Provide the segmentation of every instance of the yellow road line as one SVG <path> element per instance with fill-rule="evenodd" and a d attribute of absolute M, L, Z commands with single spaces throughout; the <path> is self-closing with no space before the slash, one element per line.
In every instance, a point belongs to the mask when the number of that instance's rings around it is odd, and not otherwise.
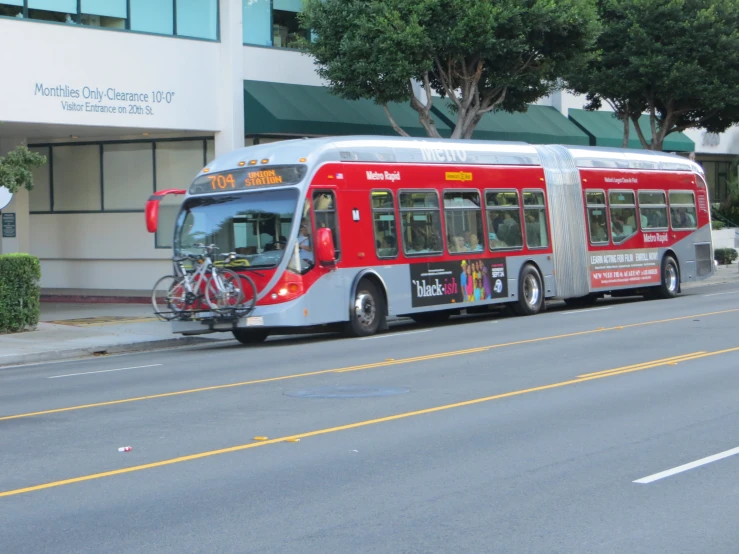
<path fill-rule="evenodd" d="M 665 364 L 677 361 L 687 357 L 706 353 L 701 351 L 699 352 L 666 358 L 659 360 L 655 360 L 651 362 L 644 362 L 630 366 L 626 366 L 617 370 L 613 369 L 606 370 L 578 375 L 581 378 L 610 373 L 614 371 L 622 370 L 639 367 L 652 364 L 659 363 Z"/>
<path fill-rule="evenodd" d="M 656 360 L 653 365 L 643 364 L 643 367 L 627 366 L 615 369 L 610 373 L 578 378 L 566 381 L 449 404 L 333 427 L 251 443 L 174 458 L 166 460 L 51 482 L 23 488 L 0 492 L 0 497 L 6 497 L 93 480 L 176 464 L 189 461 L 261 447 L 269 445 L 332 433 L 448 410 L 536 392 L 558 388 L 632 372 L 671 363 L 663 360 Z M 730 352 L 739 351 L 739 347 L 694 355 L 696 359 Z"/>
<path fill-rule="evenodd" d="M 731 313 L 739 311 L 739 308 L 726 310 L 632 324 L 583 331 L 538 338 L 527 339 L 468 349 L 452 351 L 435 354 L 390 360 L 342 368 L 324 370 L 225 384 L 122 399 L 19 414 L 4 416 L 0 417 L 0 421 L 17 419 L 114 405 L 204 392 L 307 377 L 331 373 L 338 373 L 376 368 L 445 358 L 455 356 L 484 352 L 494 349 L 574 337 L 644 326 Z"/>

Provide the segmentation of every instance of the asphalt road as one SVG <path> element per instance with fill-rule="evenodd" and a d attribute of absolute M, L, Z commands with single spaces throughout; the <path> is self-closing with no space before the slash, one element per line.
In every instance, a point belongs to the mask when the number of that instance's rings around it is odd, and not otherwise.
<path fill-rule="evenodd" d="M 263 553 L 487 553 L 737 553 L 739 510 L 739 331 L 739 285 L 695 287 L 676 299 L 601 301 L 593 309 L 571 310 L 556 304 L 540 316 L 520 318 L 497 315 L 459 318 L 440 326 L 395 325 L 389 333 L 366 339 L 342 339 L 335 336 L 278 338 L 254 349 L 230 344 L 4 369 L 0 369 L 0 553 Z"/>

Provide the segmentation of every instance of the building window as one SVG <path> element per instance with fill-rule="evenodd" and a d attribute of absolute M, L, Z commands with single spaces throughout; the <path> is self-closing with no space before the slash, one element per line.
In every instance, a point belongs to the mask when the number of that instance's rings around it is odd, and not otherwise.
<path fill-rule="evenodd" d="M 586 191 L 586 202 L 587 208 L 590 243 L 594 245 L 603 245 L 609 243 L 609 237 L 607 225 L 607 218 L 606 197 L 604 191 Z"/>
<path fill-rule="evenodd" d="M 0 3 L 0 16 L 11 17 L 15 17 L 22 18 L 24 10 L 24 4 L 23 0 L 2 0 Z"/>
<path fill-rule="evenodd" d="M 213 157 L 214 139 L 201 139 L 118 142 L 87 144 L 56 144 L 31 146 L 30 149 L 47 157 L 48 163 L 34 171 L 34 187 L 29 196 L 31 213 L 77 212 L 143 212 L 148 198 L 154 190 L 175 189 L 187 189 L 195 176 L 203 167 L 209 157 Z M 174 222 L 182 201 L 182 196 L 167 196 L 161 201 L 159 223 L 155 244 L 157 248 L 171 248 Z"/>
<path fill-rule="evenodd" d="M 54 198 L 53 211 L 100 211 L 102 206 L 100 144 L 77 146 L 59 146 L 52 149 Z"/>
<path fill-rule="evenodd" d="M 668 225 L 666 198 L 664 191 L 639 191 L 638 195 L 640 218 L 640 222 L 642 230 L 652 230 L 667 229 Z"/>
<path fill-rule="evenodd" d="M 272 36 L 270 28 L 271 24 L 271 10 L 272 12 L 271 0 L 243 0 L 243 40 L 244 44 L 250 44 L 262 46 L 272 46 Z"/>
<path fill-rule="evenodd" d="M 202 140 L 194 140 L 190 141 L 164 142 L 155 143 L 156 163 L 156 190 L 177 189 L 187 189 L 195 176 L 199 173 L 204 166 L 204 145 Z M 183 198 L 175 195 L 170 195 L 161 200 L 160 205 L 158 229 L 156 235 L 156 248 L 171 248 L 175 221 Z"/>
<path fill-rule="evenodd" d="M 131 143 L 127 144 L 103 144 L 103 211 L 141 210 L 154 189 L 153 152 L 153 143 Z"/>
<path fill-rule="evenodd" d="M 609 193 L 609 202 L 611 221 L 611 228 L 614 244 L 618 244 L 622 243 L 635 234 L 638 229 L 636 222 L 636 209 L 634 192 L 630 191 L 613 191 Z"/>
<path fill-rule="evenodd" d="M 486 192 L 486 205 L 489 246 L 490 250 L 498 250 L 514 248 L 521 248 L 523 244 L 519 199 L 517 191 L 494 190 Z"/>
<path fill-rule="evenodd" d="M 436 255 L 442 253 L 442 236 L 439 200 L 436 192 L 400 192 L 399 199 L 404 252 L 409 255 Z"/>
<path fill-rule="evenodd" d="M 216 40 L 218 27 L 218 0 L 177 0 L 176 9 L 176 32 L 178 36 L 183 36 L 197 38 Z"/>
<path fill-rule="evenodd" d="M 77 15 L 78 11 L 77 0 L 27 0 L 27 6 L 28 18 L 31 19 L 64 23 L 77 23 L 78 19 Z"/>
<path fill-rule="evenodd" d="M 174 2 L 171 0 L 130 0 L 130 29 L 134 31 L 139 31 L 158 34 L 170 35 L 174 34 Z"/>
<path fill-rule="evenodd" d="M 32 212 L 37 211 L 46 212 L 51 211 L 51 153 L 49 147 L 31 147 L 30 150 L 46 157 L 47 163 L 40 167 L 33 170 L 33 187 L 29 194 L 29 207 Z"/>
<path fill-rule="evenodd" d="M 479 192 L 465 191 L 446 191 L 443 196 L 447 239 L 447 250 L 452 253 L 459 253 L 482 252 L 484 248 L 484 235 L 480 197 Z"/>
<path fill-rule="evenodd" d="M 669 191 L 671 223 L 673 229 L 695 229 L 697 220 L 694 194 L 690 191 Z"/>
<path fill-rule="evenodd" d="M 397 229 L 393 195 L 391 191 L 375 191 L 371 191 L 371 199 L 374 233 L 376 245 L 376 250 L 378 258 L 395 258 L 398 254 Z"/>
<path fill-rule="evenodd" d="M 0 0 L 0 16 L 20 18 L 58 23 L 77 24 L 102 28 L 126 30 L 165 35 L 173 35 L 210 40 L 218 40 L 219 18 L 218 0 Z"/>
<path fill-rule="evenodd" d="M 297 41 L 301 38 L 309 38 L 310 34 L 300 28 L 298 15 L 302 10 L 302 0 L 243 0 L 243 43 L 264 46 L 272 46 L 282 48 L 297 48 Z"/>
<path fill-rule="evenodd" d="M 127 0 L 81 0 L 80 7 L 80 22 L 84 25 L 105 28 L 126 29 L 127 13 Z"/>

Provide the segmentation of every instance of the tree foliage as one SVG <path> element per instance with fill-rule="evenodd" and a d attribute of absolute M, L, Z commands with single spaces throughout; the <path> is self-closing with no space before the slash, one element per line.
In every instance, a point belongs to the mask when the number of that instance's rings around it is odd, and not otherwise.
<path fill-rule="evenodd" d="M 340 0 L 306 0 L 301 18 L 303 26 L 314 33 L 314 40 L 302 45 L 315 58 L 318 74 L 326 80 L 334 93 L 346 99 L 370 99 L 383 106 L 397 133 L 406 134 L 392 119 L 387 108 L 388 102 L 409 102 L 429 136 L 440 136 L 431 117 L 432 92 L 446 98 L 458 118 L 451 138 L 469 138 L 483 115 L 494 110 L 525 111 L 528 104 L 550 93 L 563 72 L 575 72 L 589 61 L 591 47 L 599 29 L 593 0 Z M 414 94 L 412 82 L 419 83 L 426 93 L 421 100 Z"/>
<path fill-rule="evenodd" d="M 722 132 L 739 120 L 739 98 L 736 93 L 739 83 L 739 0 L 598 0 L 598 12 L 604 28 L 596 43 L 601 55 L 585 67 L 564 75 L 571 90 L 588 95 L 588 109 L 598 109 L 606 101 L 629 130 L 627 123 L 631 119 L 643 147 L 660 151 L 668 134 L 691 128 L 704 128 L 711 132 Z M 651 138 L 639 124 L 639 116 L 648 113 Z"/>
<path fill-rule="evenodd" d="M 20 145 L 14 150 L 10 152 L 4 157 L 0 157 L 0 187 L 6 187 L 11 193 L 15 193 L 22 188 L 24 188 L 30 191 L 33 187 L 33 177 L 32 170 L 45 164 L 47 160 L 45 156 L 31 151 L 25 145 Z"/>

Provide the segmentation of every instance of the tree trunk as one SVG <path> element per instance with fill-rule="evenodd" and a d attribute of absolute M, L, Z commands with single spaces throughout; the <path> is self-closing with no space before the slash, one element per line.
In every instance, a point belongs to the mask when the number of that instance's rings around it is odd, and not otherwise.
<path fill-rule="evenodd" d="M 629 121 L 629 104 L 626 100 L 626 109 L 624 110 L 623 117 L 624 130 L 623 131 L 623 139 L 622 148 L 626 149 L 628 146 L 630 130 Z"/>

